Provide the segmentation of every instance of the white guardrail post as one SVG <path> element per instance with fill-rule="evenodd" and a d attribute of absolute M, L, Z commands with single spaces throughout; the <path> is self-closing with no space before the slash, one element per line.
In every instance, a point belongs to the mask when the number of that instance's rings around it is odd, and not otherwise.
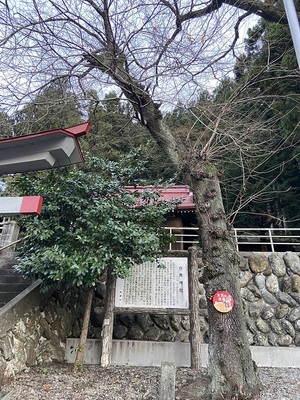
<path fill-rule="evenodd" d="M 271 246 L 271 250 L 272 252 L 276 251 L 274 249 L 274 245 L 272 235 L 272 230 L 270 229 L 268 229 L 269 237 Z"/>

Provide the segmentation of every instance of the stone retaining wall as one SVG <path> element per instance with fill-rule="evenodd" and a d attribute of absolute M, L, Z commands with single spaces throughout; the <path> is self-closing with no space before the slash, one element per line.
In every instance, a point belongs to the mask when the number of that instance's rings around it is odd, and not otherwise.
<path fill-rule="evenodd" d="M 291 252 L 285 253 L 243 253 L 243 259 L 240 272 L 241 292 L 244 305 L 250 345 L 267 346 L 300 346 L 300 260 L 298 254 Z M 121 339 L 167 341 L 189 341 L 189 317 L 182 315 L 167 316 L 167 315 L 128 314 L 115 316 L 114 339 Z M 199 307 L 201 330 L 204 342 L 208 341 L 207 301 L 203 284 L 199 283 Z M 93 334 L 97 337 L 97 322 L 92 329 Z M 98 315 L 94 322 L 100 319 Z"/>
<path fill-rule="evenodd" d="M 42 367 L 52 362 L 64 362 L 65 356 L 65 345 L 67 337 L 79 337 L 80 333 L 80 321 L 83 314 L 83 310 L 84 302 L 82 302 L 83 294 L 77 291 L 68 292 L 56 291 L 49 293 L 45 293 L 41 292 L 40 287 L 41 281 L 37 281 L 10 302 L 0 309 L 0 388 L 9 379 L 17 373 L 29 366 L 34 366 L 38 365 Z"/>
<path fill-rule="evenodd" d="M 271 253 L 267 255 L 260 253 L 253 254 L 245 257 L 245 261 L 240 272 L 241 282 L 241 292 L 243 300 L 248 330 L 249 341 L 251 345 L 292 346 L 300 346 L 300 260 L 298 255 L 292 252 L 288 252 L 284 254 L 276 253 Z"/>
<path fill-rule="evenodd" d="M 22 370 L 27 366 L 38 365 L 42 366 L 54 361 L 63 362 L 65 355 L 65 343 L 67 337 L 79 337 L 84 305 L 85 293 L 80 291 L 66 292 L 59 290 L 45 296 L 35 287 L 33 291 L 27 290 L 27 295 L 21 294 L 10 303 L 0 309 L 0 386 L 4 378 Z M 250 345 L 300 346 L 300 259 L 296 253 L 289 252 L 284 254 L 245 253 L 240 273 L 241 287 Z M 114 338 L 123 339 L 188 342 L 189 337 L 189 317 L 184 315 L 167 315 L 123 314 L 115 317 Z M 89 338 L 100 338 L 101 328 L 103 318 L 102 311 L 104 292 L 103 283 L 96 288 Z M 202 283 L 199 282 L 199 312 L 203 342 L 207 341 L 208 330 L 206 305 L 207 301 Z"/>

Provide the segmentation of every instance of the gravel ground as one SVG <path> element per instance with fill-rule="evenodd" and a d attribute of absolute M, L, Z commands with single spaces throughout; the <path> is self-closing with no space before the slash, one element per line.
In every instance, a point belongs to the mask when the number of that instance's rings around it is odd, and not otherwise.
<path fill-rule="evenodd" d="M 98 366 L 86 366 L 83 371 L 73 374 L 71 365 L 52 365 L 47 368 L 31 368 L 25 372 L 18 374 L 12 382 L 2 387 L 0 394 L 1 400 L 85 400 L 89 399 L 98 400 L 158 400 L 160 376 L 160 368 L 150 367 L 116 367 L 102 368 Z M 300 400 L 300 369 L 260 368 L 259 372 L 263 388 L 258 400 Z M 195 395 L 199 383 L 205 383 L 205 370 L 196 372 L 186 368 L 178 368 L 176 376 L 176 400 L 196 400 L 200 398 Z"/>

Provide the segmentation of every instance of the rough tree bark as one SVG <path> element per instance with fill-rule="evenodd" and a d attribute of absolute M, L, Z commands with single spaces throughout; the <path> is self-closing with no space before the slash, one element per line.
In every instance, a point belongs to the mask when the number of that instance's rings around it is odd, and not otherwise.
<path fill-rule="evenodd" d="M 190 316 L 190 333 L 191 355 L 191 369 L 201 369 L 201 344 L 202 340 L 201 335 L 201 331 L 199 313 L 199 280 L 198 251 L 196 248 L 190 247 L 188 251 L 188 259 L 189 281 L 189 294 Z"/>
<path fill-rule="evenodd" d="M 201 168 L 197 177 L 191 174 L 186 177 L 192 188 L 196 201 L 199 225 L 201 232 L 204 269 L 204 282 L 208 304 L 209 336 L 209 359 L 208 370 L 211 381 L 207 396 L 208 399 L 252 399 L 259 392 L 259 382 L 255 366 L 252 360 L 246 332 L 239 282 L 239 265 L 240 259 L 227 223 L 226 215 L 224 211 L 218 176 L 213 166 L 205 165 L 205 171 Z M 212 298 L 215 293 L 223 290 L 227 291 L 234 297 L 234 307 L 229 313 L 221 313 L 214 308 Z"/>
<path fill-rule="evenodd" d="M 82 369 L 83 364 L 84 360 L 85 349 L 87 338 L 90 319 L 92 303 L 94 293 L 94 289 L 93 287 L 89 289 L 87 296 L 87 300 L 84 315 L 82 328 L 79 343 L 76 354 L 76 356 L 74 364 L 73 371 L 76 372 Z"/>

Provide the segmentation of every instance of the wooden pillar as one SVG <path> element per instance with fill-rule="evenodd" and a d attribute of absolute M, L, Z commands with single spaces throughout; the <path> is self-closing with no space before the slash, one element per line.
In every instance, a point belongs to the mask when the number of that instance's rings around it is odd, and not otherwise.
<path fill-rule="evenodd" d="M 106 293 L 106 297 L 104 317 L 101 335 L 102 343 L 100 363 L 101 367 L 106 367 L 110 365 L 111 361 L 112 343 L 113 332 L 114 312 L 115 299 L 116 277 L 112 273 L 111 269 L 109 267 L 107 272 Z"/>
<path fill-rule="evenodd" d="M 191 354 L 191 369 L 200 369 L 201 365 L 201 336 L 199 316 L 199 276 L 197 254 L 198 252 L 195 248 L 191 247 L 188 250 L 188 260 L 189 282 L 189 295 L 190 317 L 190 332 Z"/>

